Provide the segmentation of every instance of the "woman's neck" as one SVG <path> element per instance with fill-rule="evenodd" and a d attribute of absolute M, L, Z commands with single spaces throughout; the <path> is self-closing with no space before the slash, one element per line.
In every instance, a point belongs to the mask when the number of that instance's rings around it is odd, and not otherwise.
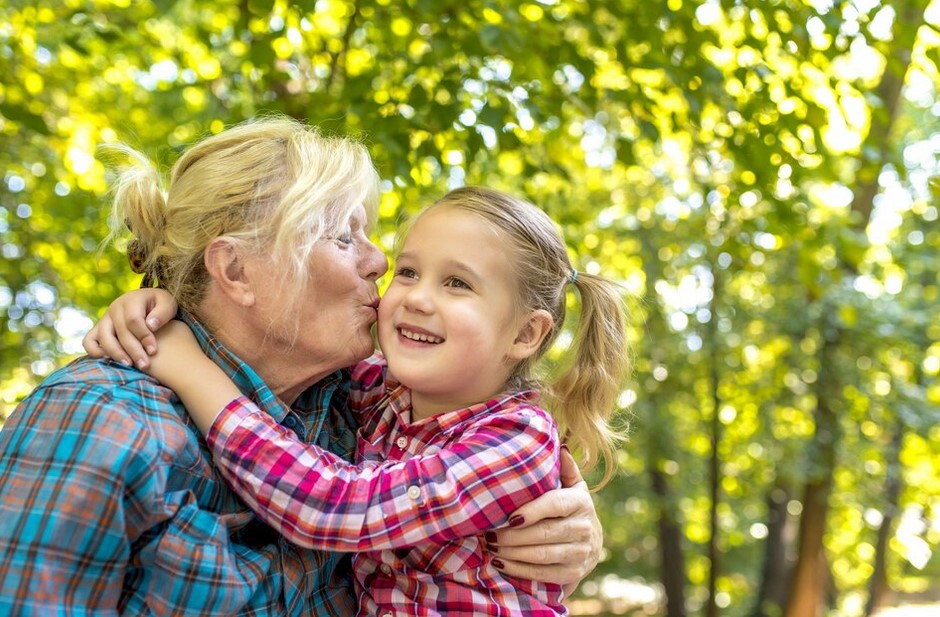
<path fill-rule="evenodd" d="M 299 359 L 282 349 L 265 349 L 261 346 L 256 353 L 247 352 L 251 357 L 242 356 L 280 400 L 291 407 L 302 393 L 335 371 L 334 367 L 318 366 L 309 362 L 309 358 Z"/>
<path fill-rule="evenodd" d="M 311 358 L 298 358 L 281 346 L 274 346 L 262 340 L 251 340 L 259 337 L 246 337 L 243 331 L 230 336 L 224 327 L 219 327 L 213 334 L 226 348 L 251 367 L 274 394 L 286 405 L 291 406 L 303 392 L 335 371 L 335 367 L 310 362 Z"/>

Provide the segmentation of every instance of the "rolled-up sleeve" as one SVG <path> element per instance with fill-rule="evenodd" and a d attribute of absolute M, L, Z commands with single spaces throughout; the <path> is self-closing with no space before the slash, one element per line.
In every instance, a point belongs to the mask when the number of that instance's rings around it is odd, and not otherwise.
<path fill-rule="evenodd" d="M 350 464 L 321 449 L 303 442 L 258 411 L 250 401 L 242 397 L 234 401 L 217 417 L 207 439 L 224 477 L 259 516 L 295 543 L 307 547 L 345 551 L 377 550 L 406 546 L 429 540 L 440 542 L 477 534 L 505 523 L 513 510 L 555 486 L 558 439 L 550 416 L 538 408 L 524 406 L 484 417 L 448 446 L 398 462 Z"/>

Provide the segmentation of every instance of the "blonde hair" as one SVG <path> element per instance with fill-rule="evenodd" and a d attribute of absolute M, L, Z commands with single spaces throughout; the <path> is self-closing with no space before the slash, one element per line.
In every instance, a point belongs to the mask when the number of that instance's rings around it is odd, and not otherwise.
<path fill-rule="evenodd" d="M 207 320 L 199 309 L 210 279 L 204 264 L 204 250 L 215 237 L 226 236 L 253 252 L 271 255 L 277 282 L 293 290 L 279 318 L 296 314 L 296 304 L 304 297 L 310 254 L 318 240 L 343 233 L 356 207 L 363 204 L 371 223 L 375 218 L 378 200 L 378 176 L 365 146 L 349 138 L 324 136 L 315 128 L 286 117 L 274 116 L 244 122 L 193 144 L 177 161 L 171 170 L 166 193 L 160 173 L 143 155 L 126 146 L 111 146 L 130 160 L 114 184 L 109 240 L 130 231 L 132 238 L 126 247 L 133 271 L 144 274 L 144 285 L 154 282 L 169 291 L 183 308 Z M 301 324 L 281 324 L 296 334 Z"/>
<path fill-rule="evenodd" d="M 464 187 L 452 191 L 423 211 L 445 207 L 466 211 L 480 216 L 505 238 L 518 289 L 522 311 L 546 310 L 554 322 L 535 355 L 516 365 L 507 385 L 511 390 L 538 388 L 547 395 L 549 406 L 568 444 L 583 456 L 581 463 L 585 471 L 592 469 L 599 461 L 604 461 L 604 474 L 597 488 L 606 484 L 616 471 L 615 449 L 625 438 L 624 432 L 615 429 L 609 424 L 629 362 L 626 337 L 626 308 L 617 285 L 602 277 L 575 271 L 570 261 L 566 245 L 553 221 L 540 209 L 528 202 L 491 189 L 479 187 Z M 574 336 L 571 353 L 572 359 L 551 384 L 544 384 L 535 374 L 535 365 L 555 341 L 566 318 L 566 289 L 570 283 L 579 291 L 581 302 L 581 313 Z"/>

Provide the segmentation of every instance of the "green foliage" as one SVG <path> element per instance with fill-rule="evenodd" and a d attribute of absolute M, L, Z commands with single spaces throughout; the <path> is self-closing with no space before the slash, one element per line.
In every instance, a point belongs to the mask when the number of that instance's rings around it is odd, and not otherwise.
<path fill-rule="evenodd" d="M 767 542 L 767 494 L 783 486 L 797 499 L 801 485 L 822 475 L 833 478 L 826 546 L 841 614 L 859 614 L 873 568 L 878 521 L 895 510 L 883 488 L 892 468 L 904 479 L 896 511 L 903 514 L 887 559 L 890 585 L 905 591 L 936 585 L 940 571 L 940 474 L 940 351 L 938 189 L 926 179 L 936 174 L 938 35 L 921 2 L 861 3 L 636 1 L 548 2 L 333 0 L 305 3 L 282 0 L 33 0 L 0 7 L 0 169 L 0 341 L 0 417 L 48 372 L 78 351 L 74 341 L 115 295 L 138 284 L 120 253 L 98 245 L 106 235 L 107 171 L 96 147 L 122 140 L 168 164 L 192 140 L 259 113 L 279 112 L 367 140 L 385 182 L 378 237 L 387 247 L 398 220 L 456 184 L 489 184 L 528 196 L 559 221 L 580 269 L 620 279 L 631 295 L 635 373 L 620 401 L 633 412 L 633 438 L 621 455 L 622 474 L 597 496 L 610 552 L 583 594 L 599 593 L 606 574 L 653 583 L 661 578 L 659 515 L 668 511 L 681 524 L 688 605 L 693 610 L 707 603 L 708 543 L 715 540 L 721 552 L 716 600 L 733 616 L 752 610 Z M 709 524 L 709 459 L 716 446 L 721 465 L 716 537 Z M 669 495 L 652 493 L 649 473 L 657 468 L 669 479 Z M 836 423 L 820 431 L 820 401 L 835 410 Z M 834 443 L 834 467 L 817 454 Z M 899 453 L 890 448 L 895 430 L 904 434 Z M 792 502 L 791 526 L 801 506 Z"/>

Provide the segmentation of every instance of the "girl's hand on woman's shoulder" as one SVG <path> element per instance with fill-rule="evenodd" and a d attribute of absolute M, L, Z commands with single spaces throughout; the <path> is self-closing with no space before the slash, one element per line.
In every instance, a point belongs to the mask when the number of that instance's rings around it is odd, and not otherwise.
<path fill-rule="evenodd" d="M 155 288 L 145 288 L 136 290 L 123 294 L 113 301 L 99 321 L 83 338 L 82 344 L 89 356 L 97 358 L 108 358 L 129 366 L 133 364 L 143 371 L 150 367 L 150 357 L 157 352 L 157 342 L 154 333 L 175 317 L 178 307 L 174 297 L 164 290 Z"/>

